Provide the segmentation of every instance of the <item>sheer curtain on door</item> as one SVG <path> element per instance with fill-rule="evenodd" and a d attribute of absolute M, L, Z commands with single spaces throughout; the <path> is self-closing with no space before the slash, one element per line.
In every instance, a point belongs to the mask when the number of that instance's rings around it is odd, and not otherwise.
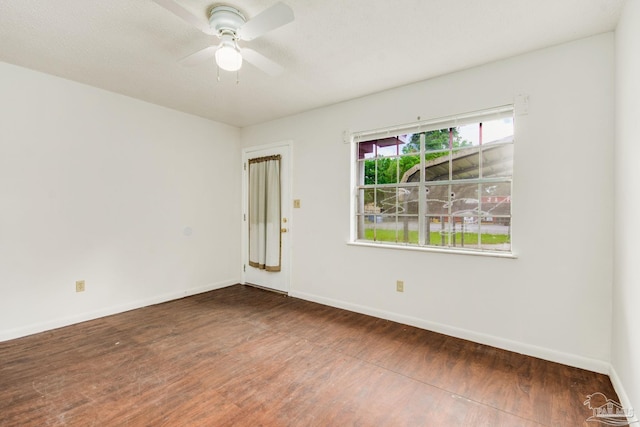
<path fill-rule="evenodd" d="M 281 270 L 281 238 L 280 229 L 281 213 L 280 190 L 280 155 L 249 159 L 249 265 L 256 268 L 277 272 Z"/>

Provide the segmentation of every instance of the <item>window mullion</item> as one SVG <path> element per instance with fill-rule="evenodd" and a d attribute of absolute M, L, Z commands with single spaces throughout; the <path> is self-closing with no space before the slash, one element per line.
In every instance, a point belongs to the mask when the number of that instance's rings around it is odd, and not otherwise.
<path fill-rule="evenodd" d="M 365 204 L 364 189 L 361 194 L 359 185 L 356 188 L 356 203 L 357 203 L 355 211 L 357 216 L 359 212 L 361 214 L 357 218 L 357 231 L 356 233 L 357 239 L 365 239 Z M 365 165 L 366 161 L 361 161 L 363 162 L 358 162 L 358 183 L 365 183 Z"/>
<path fill-rule="evenodd" d="M 378 159 L 377 146 L 375 150 L 374 179 L 374 186 L 373 209 L 373 240 L 377 242 L 377 210 L 378 202 L 377 198 L 378 194 Z"/>
<path fill-rule="evenodd" d="M 426 233 L 428 229 L 425 222 L 429 220 L 426 217 L 426 195 L 425 172 L 425 134 L 421 133 L 419 138 L 420 148 L 420 173 L 418 191 L 418 245 L 426 245 L 428 241 Z"/>
<path fill-rule="evenodd" d="M 452 207 L 454 198 L 452 182 L 453 182 L 453 171 L 454 167 L 453 160 L 453 129 L 451 126 L 449 129 L 449 151 L 448 155 L 449 159 L 449 175 L 448 196 L 447 219 L 445 228 L 445 222 L 441 226 L 443 230 L 446 230 L 442 237 L 441 245 L 449 247 L 452 245 L 452 235 L 451 235 L 453 226 L 452 221 L 453 221 L 452 214 Z M 444 239 L 445 235 L 447 239 L 445 245 Z"/>
<path fill-rule="evenodd" d="M 482 211 L 482 192 L 484 187 L 482 183 L 483 177 L 483 147 L 482 143 L 483 139 L 483 132 L 482 121 L 479 124 L 479 157 L 478 161 L 479 167 L 479 175 L 480 181 L 478 185 L 478 208 L 477 231 L 477 244 L 479 248 L 482 248 L 482 218 L 483 216 Z"/>
<path fill-rule="evenodd" d="M 400 159 L 399 146 L 397 143 L 396 147 L 395 170 L 395 181 L 396 185 L 395 194 L 395 236 L 396 244 L 399 240 L 399 236 L 400 212 L 400 198 L 399 181 L 400 183 L 399 171 Z M 404 205 L 402 208 L 404 209 Z M 404 229 L 403 232 L 404 235 Z"/>

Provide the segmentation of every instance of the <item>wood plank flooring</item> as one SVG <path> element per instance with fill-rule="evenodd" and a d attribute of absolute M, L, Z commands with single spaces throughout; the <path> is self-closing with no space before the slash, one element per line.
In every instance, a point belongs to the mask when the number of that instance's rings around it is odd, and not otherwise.
<path fill-rule="evenodd" d="M 239 285 L 10 341 L 0 343 L 0 426 L 493 426 L 594 426 L 586 420 L 592 413 L 583 403 L 587 395 L 598 391 L 617 401 L 617 397 L 607 376 L 533 358 L 391 322 Z"/>

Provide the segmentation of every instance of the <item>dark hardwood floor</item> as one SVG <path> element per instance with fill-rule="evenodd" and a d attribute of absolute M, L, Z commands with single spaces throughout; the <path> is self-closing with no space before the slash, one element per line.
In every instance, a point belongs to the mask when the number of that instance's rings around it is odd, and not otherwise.
<path fill-rule="evenodd" d="M 617 397 L 607 376 L 506 351 L 391 322 L 239 285 L 10 341 L 0 343 L 0 426 L 433 426 L 595 426 L 585 420 L 593 413 L 582 403 L 590 393 L 600 392 L 617 401 Z"/>

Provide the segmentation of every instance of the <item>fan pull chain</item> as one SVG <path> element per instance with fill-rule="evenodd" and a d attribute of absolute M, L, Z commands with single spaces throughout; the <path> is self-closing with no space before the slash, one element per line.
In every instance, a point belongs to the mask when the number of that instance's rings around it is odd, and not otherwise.
<path fill-rule="evenodd" d="M 218 66 L 216 67 L 217 73 L 217 82 L 220 82 L 221 80 L 220 71 L 220 67 Z M 238 85 L 240 81 L 239 76 L 239 71 L 240 70 L 236 71 L 236 84 Z"/>

